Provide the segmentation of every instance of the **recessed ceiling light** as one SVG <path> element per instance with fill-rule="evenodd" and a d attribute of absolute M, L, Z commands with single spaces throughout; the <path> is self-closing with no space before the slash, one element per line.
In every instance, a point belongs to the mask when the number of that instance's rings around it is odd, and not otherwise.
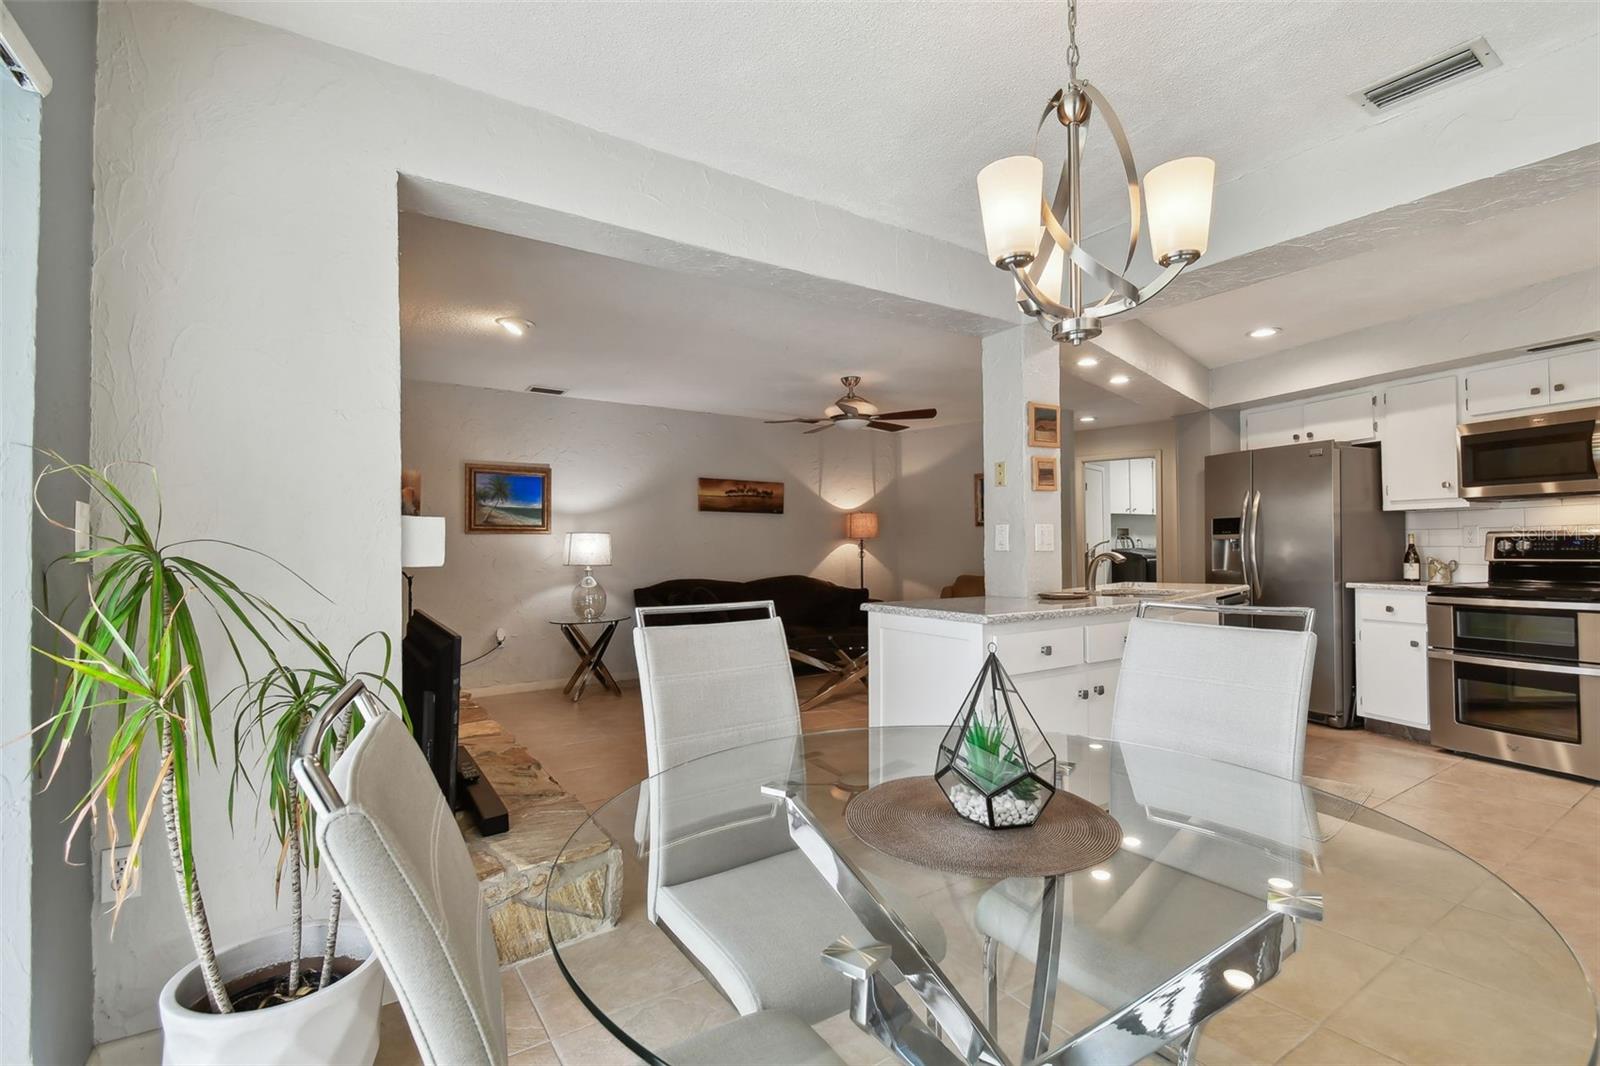
<path fill-rule="evenodd" d="M 1076 365 L 1081 368 L 1091 368 L 1098 365 L 1098 358 L 1086 355 L 1077 359 Z"/>
<path fill-rule="evenodd" d="M 1089 749 L 1094 750 L 1103 750 L 1104 745 L 1100 743 L 1093 743 L 1088 744 Z"/>
<path fill-rule="evenodd" d="M 1092 423 L 1096 421 L 1095 415 L 1082 415 L 1079 419 L 1080 422 L 1085 423 Z"/>
<path fill-rule="evenodd" d="M 1115 374 L 1108 379 L 1110 384 L 1118 386 L 1127 384 L 1130 380 L 1129 376 L 1125 374 Z"/>
<path fill-rule="evenodd" d="M 1265 339 L 1278 335 L 1281 331 L 1281 327 L 1271 326 L 1261 326 L 1249 331 L 1248 336 L 1254 339 Z"/>
<path fill-rule="evenodd" d="M 532 330 L 534 323 L 526 319 L 511 317 L 496 317 L 495 322 L 510 335 L 514 337 L 522 337 Z"/>

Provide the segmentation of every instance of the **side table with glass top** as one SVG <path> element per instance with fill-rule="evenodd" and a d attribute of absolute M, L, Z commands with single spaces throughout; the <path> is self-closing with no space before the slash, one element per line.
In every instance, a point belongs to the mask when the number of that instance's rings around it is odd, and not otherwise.
<path fill-rule="evenodd" d="M 576 703 L 581 699 L 591 678 L 598 680 L 603 687 L 619 697 L 621 688 L 602 661 L 619 625 L 626 619 L 627 615 L 598 615 L 594 617 L 575 616 L 548 620 L 551 624 L 557 626 L 580 660 L 562 691 Z M 587 637 L 582 626 L 602 626 L 598 635 L 592 641 Z"/>

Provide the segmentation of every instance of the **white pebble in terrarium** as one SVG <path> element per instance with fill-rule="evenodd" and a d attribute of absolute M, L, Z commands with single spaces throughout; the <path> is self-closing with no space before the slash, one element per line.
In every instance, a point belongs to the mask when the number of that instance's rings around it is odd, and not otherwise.
<path fill-rule="evenodd" d="M 1032 824 L 1037 818 L 1043 806 L 1042 797 L 1025 800 L 1009 792 L 994 797 L 994 826 L 1018 826 Z M 984 794 L 964 783 L 957 783 L 950 788 L 949 797 L 960 814 L 977 823 L 988 826 L 988 815 Z"/>

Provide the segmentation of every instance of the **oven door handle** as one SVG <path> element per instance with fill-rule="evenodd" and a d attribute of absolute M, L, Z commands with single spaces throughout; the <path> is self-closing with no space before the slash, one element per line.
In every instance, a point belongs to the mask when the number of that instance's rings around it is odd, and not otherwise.
<path fill-rule="evenodd" d="M 1563 601 L 1502 599 L 1493 597 L 1476 598 L 1454 597 L 1433 594 L 1428 596 L 1427 603 L 1432 604 L 1489 609 L 1510 608 L 1540 609 L 1555 611 L 1578 611 L 1591 612 L 1595 610 L 1595 604 Z"/>
<path fill-rule="evenodd" d="M 1444 661 L 1524 670 L 1532 672 L 1553 673 L 1566 675 L 1600 677 L 1600 665 L 1568 664 L 1478 655 L 1438 648 L 1429 648 L 1428 658 Z"/>

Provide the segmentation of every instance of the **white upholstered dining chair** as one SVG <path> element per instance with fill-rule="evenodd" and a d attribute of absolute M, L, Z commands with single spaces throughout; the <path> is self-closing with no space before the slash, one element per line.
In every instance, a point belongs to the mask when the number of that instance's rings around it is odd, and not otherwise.
<path fill-rule="evenodd" d="M 356 680 L 320 710 L 302 739 L 292 770 L 317 815 L 316 836 L 324 860 L 352 916 L 360 922 L 396 994 L 423 1062 L 443 1066 L 501 1066 L 508 1060 L 498 957 L 480 895 L 478 881 L 464 842 L 431 771 L 402 719 L 377 704 Z M 751 1049 L 761 1048 L 760 1061 L 811 1066 L 841 1066 L 831 1048 L 806 1023 L 770 1010 L 740 1018 L 664 1051 L 668 1061 L 686 1066 L 724 1066 L 755 1061 Z M 352 703 L 362 712 L 366 725 L 327 773 L 318 757 L 326 731 Z"/>
<path fill-rule="evenodd" d="M 791 840 L 781 804 L 759 793 L 763 784 L 802 781 L 805 775 L 799 709 L 782 623 L 770 601 L 636 609 L 635 645 L 643 706 L 650 781 L 645 789 L 640 838 L 649 842 L 646 914 L 664 928 L 709 976 L 741 1014 L 777 1009 L 814 1023 L 848 1008 L 851 985 L 822 963 L 822 951 L 843 935 L 868 944 L 866 929 Z M 875 886 L 932 956 L 944 956 L 944 930 L 924 909 L 886 884 Z M 719 752 L 754 745 L 737 760 L 707 761 L 704 773 L 661 775 L 664 770 Z M 652 625 L 666 616 L 711 612 L 750 616 L 743 620 Z M 793 960 L 810 958 L 816 964 L 796 967 Z"/>

